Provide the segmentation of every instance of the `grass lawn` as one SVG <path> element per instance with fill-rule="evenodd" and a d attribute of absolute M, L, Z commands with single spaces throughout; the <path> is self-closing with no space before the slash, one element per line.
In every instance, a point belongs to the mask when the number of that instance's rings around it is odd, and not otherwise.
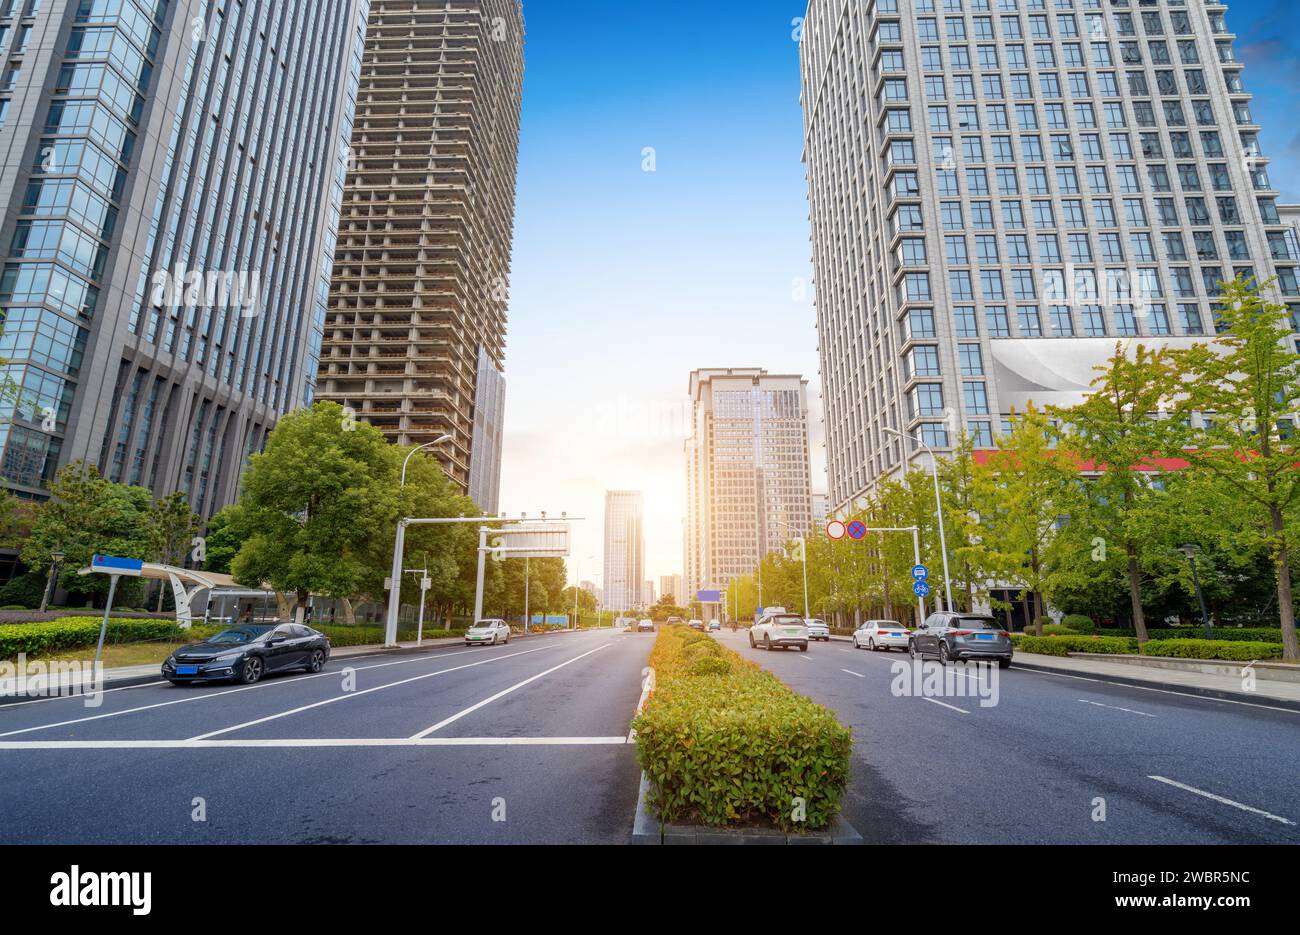
<path fill-rule="evenodd" d="M 109 668 L 161 663 L 174 650 L 193 640 L 180 642 L 145 642 L 116 645 L 106 644 L 103 651 L 103 666 Z M 87 662 L 93 661 L 95 656 L 95 646 L 80 649 L 60 651 L 46 655 L 28 657 L 28 662 L 39 661 L 48 662 L 56 660 L 82 661 Z"/>

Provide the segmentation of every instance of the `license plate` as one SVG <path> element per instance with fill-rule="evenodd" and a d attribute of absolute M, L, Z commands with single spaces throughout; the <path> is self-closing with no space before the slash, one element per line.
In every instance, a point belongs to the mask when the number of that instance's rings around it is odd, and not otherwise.
<path fill-rule="evenodd" d="M 178 665 L 176 668 L 176 674 L 181 675 L 194 675 L 198 674 L 198 666 L 194 665 Z"/>
<path fill-rule="evenodd" d="M 990 634 L 977 634 L 976 638 L 980 640 L 992 640 L 994 637 Z"/>
<path fill-rule="evenodd" d="M 788 635 L 798 635 L 800 630 L 796 629 L 790 629 L 788 628 L 783 631 Z"/>
<path fill-rule="evenodd" d="M 894 632 L 890 632 L 884 635 L 891 637 L 900 637 L 903 635 L 900 633 Z"/>

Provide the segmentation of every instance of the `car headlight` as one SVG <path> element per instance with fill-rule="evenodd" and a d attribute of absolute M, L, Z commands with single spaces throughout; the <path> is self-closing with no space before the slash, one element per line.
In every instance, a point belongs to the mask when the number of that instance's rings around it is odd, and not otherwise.
<path fill-rule="evenodd" d="M 242 652 L 235 652 L 221 655 L 209 660 L 209 663 L 224 664 L 231 664 L 239 660 L 243 654 Z"/>

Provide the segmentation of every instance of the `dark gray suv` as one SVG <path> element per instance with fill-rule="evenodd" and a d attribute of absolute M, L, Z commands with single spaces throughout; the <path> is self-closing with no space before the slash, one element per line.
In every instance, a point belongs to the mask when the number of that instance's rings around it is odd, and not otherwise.
<path fill-rule="evenodd" d="M 911 635 L 908 648 L 912 657 L 938 656 L 941 662 L 996 659 L 1002 669 L 1009 667 L 1013 656 L 1013 646 L 1009 634 L 992 616 L 942 611 L 930 615 Z"/>

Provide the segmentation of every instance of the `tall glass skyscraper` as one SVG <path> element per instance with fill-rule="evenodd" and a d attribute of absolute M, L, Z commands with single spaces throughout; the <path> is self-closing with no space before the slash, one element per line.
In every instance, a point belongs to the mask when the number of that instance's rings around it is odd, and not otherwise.
<path fill-rule="evenodd" d="M 963 432 L 985 447 L 1027 403 L 1068 405 L 1078 401 L 1118 340 L 1184 346 L 1214 333 L 1218 283 L 1238 275 L 1276 283 L 1300 322 L 1296 245 L 1280 216 L 1223 3 L 1184 0 L 810 0 L 801 46 L 805 141 L 827 435 L 830 507 L 841 509 L 916 454 L 883 429 L 903 429 L 942 451 Z"/>
<path fill-rule="evenodd" d="M 640 491 L 607 491 L 605 499 L 603 573 L 604 606 L 608 609 L 619 611 L 643 608 L 644 556 L 643 499 Z"/>
<path fill-rule="evenodd" d="M 279 416 L 312 400 L 368 4 L 365 0 L 0 0 L 0 149 L 3 153 L 0 300 L 5 316 L 0 352 L 22 394 L 0 430 L 0 473 L 12 492 L 38 498 L 57 467 L 75 458 L 95 463 L 109 479 L 150 487 L 159 495 L 181 489 L 205 517 L 235 499 L 240 471 Z"/>
<path fill-rule="evenodd" d="M 353 408 L 360 417 L 398 444 L 418 446 L 449 435 L 451 440 L 433 449 L 450 477 L 488 513 L 497 510 L 505 388 L 503 375 L 524 63 L 524 24 L 520 0 L 411 0 L 405 3 L 375 3 L 370 16 L 353 145 L 355 159 L 347 181 L 322 359 L 321 395 Z"/>
<path fill-rule="evenodd" d="M 752 574 L 765 556 L 810 531 L 812 520 L 808 424 L 807 381 L 797 374 L 771 374 L 760 368 L 720 368 L 695 370 L 690 374 L 691 432 L 684 445 L 687 470 L 687 508 L 685 554 L 687 596 L 692 597 L 701 589 L 725 588 L 733 579 Z"/>

